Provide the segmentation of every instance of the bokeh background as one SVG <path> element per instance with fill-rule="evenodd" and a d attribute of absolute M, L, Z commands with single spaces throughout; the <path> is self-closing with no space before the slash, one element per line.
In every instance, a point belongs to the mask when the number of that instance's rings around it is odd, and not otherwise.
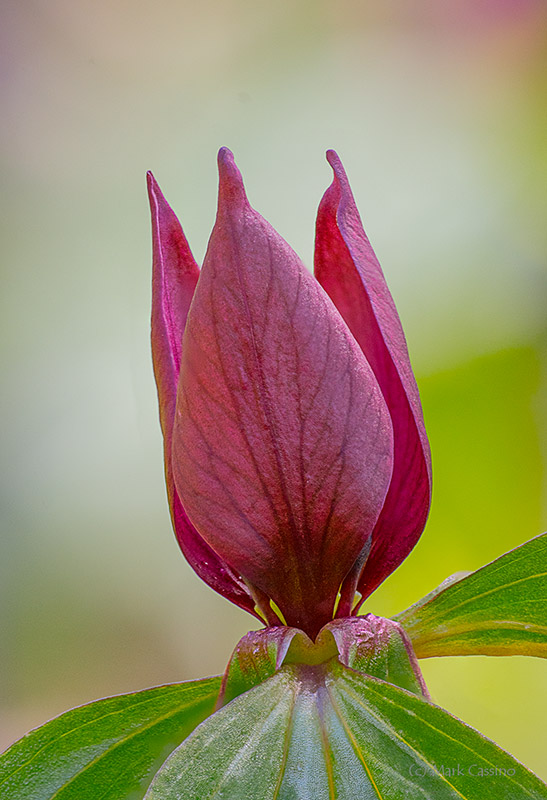
<path fill-rule="evenodd" d="M 69 707 L 105 695 L 221 672 L 235 643 L 253 624 L 252 619 L 213 593 L 187 567 L 172 536 L 163 486 L 161 443 L 149 348 L 150 242 L 144 171 L 151 168 L 181 218 L 198 260 L 202 258 L 216 209 L 216 151 L 221 144 L 232 147 L 244 174 L 251 201 L 311 265 L 316 206 L 331 177 L 323 151 L 334 146 L 345 162 L 364 221 L 400 310 L 419 383 L 433 452 L 434 498 L 429 524 L 413 554 L 369 601 L 365 609 L 388 616 L 408 605 L 455 571 L 475 568 L 546 529 L 545 464 L 547 441 L 546 325 L 547 273 L 547 7 L 542 0 L 424 0 L 376 3 L 359 0 L 254 0 L 4 0 L 1 13 L 2 161 L 2 468 L 0 744 L 5 746 L 28 729 Z M 547 665 L 539 659 L 474 657 L 422 661 L 433 697 L 545 777 Z"/>

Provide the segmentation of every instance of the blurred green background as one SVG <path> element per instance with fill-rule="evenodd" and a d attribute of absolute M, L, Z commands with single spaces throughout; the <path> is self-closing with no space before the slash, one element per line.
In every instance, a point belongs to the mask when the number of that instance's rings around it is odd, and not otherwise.
<path fill-rule="evenodd" d="M 148 0 L 7 0 L 2 5 L 2 288 L 1 299 L 3 403 L 2 461 L 0 746 L 71 706 L 106 695 L 222 671 L 234 645 L 254 621 L 202 584 L 184 562 L 172 535 L 163 485 L 161 443 L 149 349 L 150 239 L 144 172 L 151 168 L 181 219 L 198 260 L 203 256 L 216 209 L 216 149 L 230 145 L 243 172 L 252 203 L 311 265 L 316 206 L 331 177 L 323 151 L 334 146 L 345 162 L 364 221 L 399 308 L 419 382 L 433 454 L 434 498 L 429 525 L 411 556 L 366 604 L 366 609 L 385 615 L 401 610 L 455 571 L 474 568 L 545 530 L 547 233 L 547 5 L 529 0 L 430 1 L 369 3 L 357 1 Z M 476 658 L 422 661 L 434 700 L 483 731 L 545 778 L 547 664 L 536 658 Z"/>

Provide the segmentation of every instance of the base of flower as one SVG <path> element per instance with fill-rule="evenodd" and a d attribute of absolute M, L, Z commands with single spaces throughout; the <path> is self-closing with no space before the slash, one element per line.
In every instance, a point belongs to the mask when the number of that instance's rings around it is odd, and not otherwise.
<path fill-rule="evenodd" d="M 388 619 L 369 614 L 362 617 L 351 617 L 333 620 L 323 627 L 314 642 L 300 629 L 283 626 L 277 626 L 250 632 L 240 640 L 233 653 L 224 676 L 217 704 L 217 709 L 225 705 L 236 697 L 270 678 L 283 667 L 289 665 L 315 667 L 335 659 L 356 672 L 375 677 L 428 699 L 429 695 L 410 642 L 400 625 Z"/>

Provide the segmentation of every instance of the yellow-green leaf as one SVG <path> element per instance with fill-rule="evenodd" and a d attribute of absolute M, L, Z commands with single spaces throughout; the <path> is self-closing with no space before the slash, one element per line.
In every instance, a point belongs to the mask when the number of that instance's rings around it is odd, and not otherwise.
<path fill-rule="evenodd" d="M 529 655 L 547 657 L 547 534 L 543 534 L 516 548 L 476 571 L 456 580 L 449 580 L 414 605 L 394 618 L 403 628 L 409 637 L 418 657 L 453 655 Z"/>
<path fill-rule="evenodd" d="M 15 743 L 0 757 L 0 797 L 4 800 L 127 800 L 138 800 L 143 797 L 154 774 L 173 750 L 213 709 L 220 685 L 220 677 L 157 687 L 140 692 L 107 698 L 69 711 L 31 732 Z"/>

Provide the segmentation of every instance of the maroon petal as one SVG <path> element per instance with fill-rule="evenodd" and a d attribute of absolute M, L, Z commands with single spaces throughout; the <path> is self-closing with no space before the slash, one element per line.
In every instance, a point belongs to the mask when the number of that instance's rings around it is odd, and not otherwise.
<path fill-rule="evenodd" d="M 153 249 L 152 320 L 151 326 L 153 363 L 158 392 L 161 425 L 164 438 L 164 454 L 167 490 L 173 525 L 177 539 L 186 558 L 197 574 L 213 588 L 237 604 L 254 613 L 254 602 L 244 585 L 199 535 L 187 517 L 174 486 L 171 462 L 171 447 L 183 334 L 190 305 L 199 275 L 199 270 L 177 218 L 165 199 L 153 175 L 149 171 L 147 178 L 152 221 Z"/>
<path fill-rule="evenodd" d="M 152 221 L 153 251 L 152 313 L 151 329 L 153 361 L 159 399 L 161 425 L 167 444 L 171 439 L 175 412 L 176 396 L 182 348 L 182 339 L 188 312 L 199 275 L 199 268 L 192 254 L 178 219 L 166 201 L 153 175 L 149 171 L 147 179 Z"/>
<path fill-rule="evenodd" d="M 393 476 L 382 512 L 373 533 L 372 546 L 357 586 L 364 599 L 404 560 L 417 541 L 424 527 L 429 510 L 431 489 L 431 469 L 429 445 L 425 429 L 418 391 L 411 367 L 403 331 L 394 303 L 385 281 L 381 268 L 363 228 L 345 172 L 336 153 L 328 151 L 327 158 L 334 171 L 334 180 L 326 192 L 319 207 L 316 230 L 315 275 L 330 296 L 349 327 L 371 366 L 381 388 L 392 418 L 394 433 L 394 459 Z"/>
<path fill-rule="evenodd" d="M 300 627 L 313 637 L 331 617 L 339 586 L 369 538 L 385 498 L 392 471 L 392 425 L 381 391 L 366 360 L 331 301 L 284 240 L 248 204 L 241 178 L 230 152 L 224 148 L 219 154 L 220 186 L 217 218 L 189 314 L 184 339 L 173 442 L 174 479 L 181 500 L 197 530 L 221 557 L 278 606 L 289 626 Z"/>

